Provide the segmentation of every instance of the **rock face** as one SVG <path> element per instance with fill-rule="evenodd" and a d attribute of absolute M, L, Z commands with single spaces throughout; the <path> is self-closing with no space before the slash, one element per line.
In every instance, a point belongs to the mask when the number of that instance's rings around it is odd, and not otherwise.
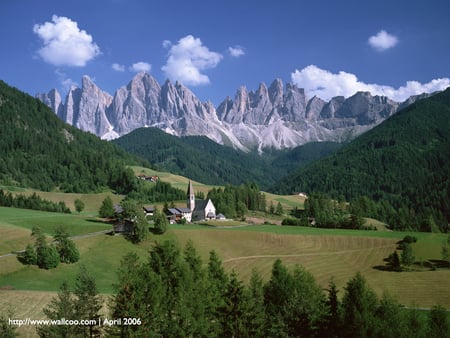
<path fill-rule="evenodd" d="M 60 94 L 54 89 L 47 94 L 37 94 L 38 98 L 49 106 L 63 120 L 81 129 L 95 134 L 104 139 L 112 139 L 128 133 L 137 128 L 150 126 L 159 128 L 174 135 L 205 135 L 217 142 L 244 150 L 271 148 L 288 148 L 314 141 L 345 141 L 377 125 L 403 107 L 416 101 L 414 96 L 401 104 L 390 100 L 386 97 L 374 96 L 367 92 L 359 92 L 348 98 L 334 97 L 328 103 L 317 97 L 307 98 L 303 89 L 289 82 L 285 87 L 280 79 L 274 80 L 268 88 L 263 82 L 256 91 L 248 91 L 246 87 L 238 88 L 234 98 L 228 97 L 216 108 L 209 102 L 201 102 L 188 88 L 177 82 L 166 81 L 162 86 L 149 74 L 143 72 L 136 75 L 129 84 L 118 89 L 113 96 L 103 91 L 94 84 L 88 76 L 83 76 L 81 88 L 71 87 L 63 103 Z"/>

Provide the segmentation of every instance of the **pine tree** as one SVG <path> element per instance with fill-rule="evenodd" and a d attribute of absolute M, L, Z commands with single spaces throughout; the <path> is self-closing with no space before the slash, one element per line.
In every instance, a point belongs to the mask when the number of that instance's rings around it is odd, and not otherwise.
<path fill-rule="evenodd" d="M 28 244 L 26 247 L 25 251 L 21 257 L 24 264 L 29 265 L 36 265 L 37 263 L 37 257 L 35 249 L 31 244 Z"/>
<path fill-rule="evenodd" d="M 331 279 L 328 284 L 328 290 L 327 288 L 328 294 L 327 304 L 328 310 L 328 315 L 326 319 L 326 335 L 330 337 L 339 337 L 340 333 L 341 327 L 340 304 L 337 296 L 338 292 L 336 285 L 333 279 Z"/>
<path fill-rule="evenodd" d="M 102 307 L 102 301 L 99 295 L 94 277 L 89 273 L 84 265 L 82 265 L 78 274 L 76 277 L 74 292 L 75 297 L 74 306 L 75 310 L 74 315 L 76 320 L 86 320 L 90 321 L 91 325 L 76 326 L 75 328 L 77 333 L 86 336 L 92 337 L 99 336 L 101 332 L 101 328 L 98 324 L 100 320 L 100 311 Z"/>
<path fill-rule="evenodd" d="M 402 248 L 401 259 L 401 263 L 406 266 L 408 267 L 412 265 L 414 263 L 415 259 L 411 245 L 412 244 L 407 243 L 403 243 Z"/>
<path fill-rule="evenodd" d="M 57 243 L 56 248 L 60 257 L 60 261 L 64 263 L 74 263 L 78 261 L 80 256 L 79 252 L 74 242 L 69 238 L 69 234 L 66 227 L 62 226 L 58 226 L 55 230 L 54 239 Z"/>
<path fill-rule="evenodd" d="M 114 209 L 112 200 L 110 196 L 107 196 L 103 201 L 101 206 L 99 210 L 99 216 L 103 218 L 107 218 L 114 217 L 115 212 Z"/>
<path fill-rule="evenodd" d="M 368 287 L 365 280 L 359 272 L 347 283 L 342 303 L 344 328 L 343 337 L 365 337 L 370 336 L 371 332 L 375 332 L 376 325 L 374 323 L 376 319 L 375 314 L 375 309 L 377 308 L 378 300 L 373 290 Z"/>
<path fill-rule="evenodd" d="M 218 315 L 221 325 L 220 337 L 248 337 L 249 335 L 247 324 L 245 318 L 248 312 L 252 310 L 248 306 L 244 292 L 244 287 L 241 281 L 239 281 L 236 273 L 233 270 L 226 286 L 224 297 L 224 304 L 218 307 Z"/>
<path fill-rule="evenodd" d="M 79 213 L 80 213 L 84 210 L 85 206 L 84 202 L 83 201 L 79 199 L 75 199 L 74 203 L 76 211 Z"/>
<path fill-rule="evenodd" d="M 19 335 L 16 331 L 16 327 L 12 325 L 10 325 L 8 319 L 4 314 L 0 314 L 0 337 L 5 338 L 15 338 L 19 336 Z M 9 314 L 9 318 L 13 318 L 13 316 Z"/>
<path fill-rule="evenodd" d="M 433 337 L 446 338 L 450 336 L 450 325 L 447 316 L 446 309 L 441 306 L 433 306 L 428 315 L 428 333 L 429 337 Z"/>
<path fill-rule="evenodd" d="M 167 218 L 163 212 L 157 212 L 155 209 L 154 218 L 154 232 L 157 234 L 162 234 L 166 232 L 168 227 L 169 223 Z"/>
<path fill-rule="evenodd" d="M 67 282 L 63 282 L 58 293 L 57 297 L 52 299 L 52 301 L 42 310 L 48 319 L 57 320 L 75 320 L 75 307 L 73 296 L 69 289 Z M 67 325 L 45 325 L 37 327 L 37 332 L 40 337 L 52 337 L 56 338 L 73 337 L 75 334 L 75 326 Z"/>
<path fill-rule="evenodd" d="M 261 277 L 255 269 L 253 269 L 248 288 L 244 290 L 248 304 L 249 310 L 245 315 L 246 319 L 246 324 L 248 332 L 248 337 L 265 337 L 266 335 L 264 330 L 265 320 L 264 292 L 264 286 L 263 281 Z"/>

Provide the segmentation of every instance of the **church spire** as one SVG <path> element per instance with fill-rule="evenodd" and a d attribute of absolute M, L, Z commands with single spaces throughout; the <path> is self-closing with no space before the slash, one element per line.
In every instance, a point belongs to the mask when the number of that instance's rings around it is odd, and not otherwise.
<path fill-rule="evenodd" d="M 195 195 L 191 180 L 189 180 L 188 188 L 187 193 L 187 209 L 188 207 L 191 211 L 192 212 L 195 208 Z"/>

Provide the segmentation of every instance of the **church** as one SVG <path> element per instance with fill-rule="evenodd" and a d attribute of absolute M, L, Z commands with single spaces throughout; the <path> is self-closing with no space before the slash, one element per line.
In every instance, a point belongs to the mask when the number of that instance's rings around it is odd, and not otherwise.
<path fill-rule="evenodd" d="M 194 191 L 191 180 L 189 181 L 187 193 L 187 207 L 191 212 L 191 221 L 207 220 L 216 219 L 216 209 L 211 199 L 203 200 L 196 200 Z"/>
<path fill-rule="evenodd" d="M 188 184 L 187 195 L 187 208 L 168 208 L 168 216 L 171 222 L 177 222 L 184 218 L 187 222 L 191 222 L 205 220 L 209 220 L 216 219 L 216 209 L 211 199 L 203 200 L 195 200 L 195 194 L 191 180 Z"/>

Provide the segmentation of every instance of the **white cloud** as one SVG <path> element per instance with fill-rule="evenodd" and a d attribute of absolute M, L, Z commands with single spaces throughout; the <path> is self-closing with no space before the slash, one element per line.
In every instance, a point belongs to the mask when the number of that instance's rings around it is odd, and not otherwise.
<path fill-rule="evenodd" d="M 137 72 L 150 72 L 151 68 L 151 64 L 144 62 L 137 62 L 130 66 L 130 71 Z"/>
<path fill-rule="evenodd" d="M 112 65 L 112 69 L 119 72 L 124 72 L 125 70 L 125 66 L 117 63 L 113 63 Z"/>
<path fill-rule="evenodd" d="M 400 102 L 405 101 L 409 96 L 425 93 L 430 93 L 444 89 L 450 86 L 450 78 L 445 78 L 435 79 L 423 84 L 417 81 L 407 81 L 406 84 L 398 88 L 384 85 L 374 84 L 369 84 L 359 81 L 356 75 L 342 71 L 336 74 L 313 65 L 309 65 L 301 70 L 295 70 L 291 75 L 292 82 L 301 88 L 305 89 L 306 95 L 310 98 L 315 95 L 325 100 L 328 100 L 335 96 L 341 96 L 348 97 L 359 91 L 369 91 L 373 95 L 377 95 L 386 96 L 395 101 Z"/>
<path fill-rule="evenodd" d="M 37 52 L 45 62 L 58 66 L 62 65 L 83 67 L 88 62 L 100 54 L 100 48 L 93 42 L 93 38 L 84 30 L 80 30 L 77 23 L 66 17 L 60 17 L 53 14 L 51 22 L 46 22 L 41 25 L 37 24 L 33 26 L 33 31 L 43 41 L 43 47 Z"/>
<path fill-rule="evenodd" d="M 237 58 L 241 56 L 245 55 L 245 51 L 244 51 L 243 47 L 239 46 L 233 46 L 235 47 L 230 47 L 229 46 L 228 51 L 232 57 L 236 57 Z"/>
<path fill-rule="evenodd" d="M 368 40 L 369 45 L 375 49 L 379 51 L 383 51 L 391 48 L 397 45 L 398 41 L 397 37 L 388 33 L 384 30 L 380 30 L 376 35 L 370 37 Z"/>
<path fill-rule="evenodd" d="M 170 49 L 169 50 L 167 63 L 161 68 L 166 74 L 166 76 L 173 80 L 178 80 L 187 85 L 194 85 L 192 86 L 207 84 L 210 82 L 209 77 L 201 72 L 207 69 L 215 68 L 222 58 L 222 55 L 218 53 L 210 51 L 207 47 L 203 45 L 200 39 L 196 38 L 191 35 L 187 35 L 179 40 L 177 44 L 173 45 L 170 41 L 166 40 L 163 42 L 163 46 Z"/>
<path fill-rule="evenodd" d="M 77 83 L 70 78 L 67 77 L 67 74 L 62 71 L 56 68 L 55 73 L 58 77 L 62 88 L 66 91 L 68 91 L 71 87 L 76 86 L 77 86 Z"/>

